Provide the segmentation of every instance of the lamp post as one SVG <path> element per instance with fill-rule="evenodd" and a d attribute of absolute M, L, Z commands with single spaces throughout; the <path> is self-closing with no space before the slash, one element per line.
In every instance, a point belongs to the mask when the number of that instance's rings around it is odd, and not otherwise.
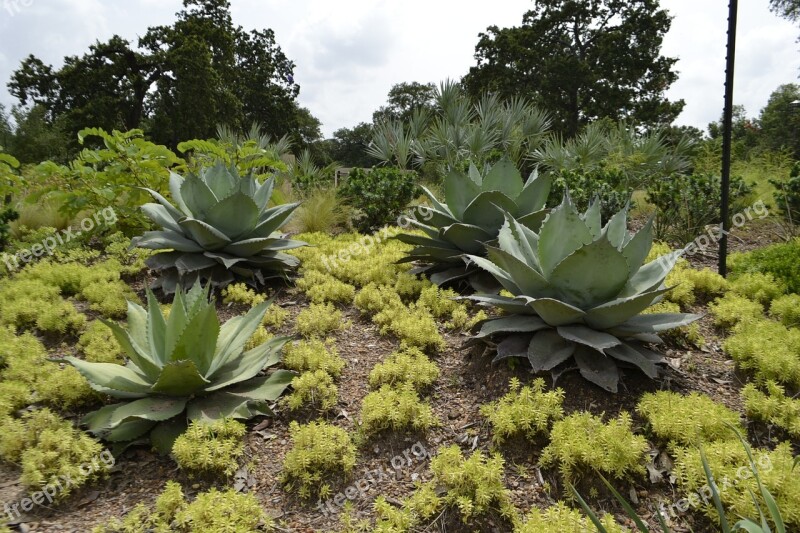
<path fill-rule="evenodd" d="M 723 133 L 721 191 L 721 207 L 722 229 L 719 245 L 719 256 L 718 271 L 720 275 L 726 276 L 727 270 L 727 248 L 728 242 L 727 235 L 730 228 L 729 215 L 729 198 L 731 157 L 733 95 L 734 75 L 738 0 L 730 0 L 729 5 L 727 52 L 726 67 L 725 96 L 725 103 L 723 115 Z"/>

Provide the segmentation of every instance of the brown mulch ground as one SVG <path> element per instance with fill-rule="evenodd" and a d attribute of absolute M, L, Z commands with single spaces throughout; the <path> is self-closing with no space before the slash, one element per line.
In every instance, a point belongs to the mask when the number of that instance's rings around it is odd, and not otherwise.
<path fill-rule="evenodd" d="M 291 413 L 281 408 L 275 418 L 250 420 L 247 441 L 250 471 L 238 481 L 188 479 L 173 462 L 142 449 L 127 450 L 119 459 L 108 480 L 81 490 L 59 507 L 37 507 L 16 525 L 20 531 L 85 532 L 114 516 L 121 517 L 138 503 L 151 505 L 168 479 L 180 481 L 189 496 L 213 486 L 227 486 L 236 481 L 255 494 L 283 532 L 337 531 L 339 514 L 331 511 L 332 504 L 323 511 L 316 501 L 304 503 L 282 489 L 279 479 L 282 459 L 289 448 L 288 423 L 294 419 L 305 421 L 317 416 L 313 413 Z M 434 358 L 442 374 L 427 395 L 442 425 L 426 434 L 397 434 L 376 436 L 360 444 L 358 464 L 351 480 L 336 485 L 335 492 L 364 479 L 365 492 L 352 500 L 355 518 L 371 518 L 373 498 L 381 494 L 394 503 L 412 492 L 415 481 L 427 481 L 429 458 L 414 453 L 422 448 L 431 454 L 440 446 L 457 444 L 465 451 L 492 451 L 490 430 L 478 411 L 480 405 L 505 395 L 510 377 L 526 380 L 532 376 L 521 364 L 513 369 L 508 364 L 490 365 L 491 357 L 476 349 L 463 349 L 464 335 L 445 334 L 446 348 Z M 663 389 L 681 392 L 700 391 L 742 413 L 739 391 L 744 381 L 721 349 L 721 339 L 707 316 L 699 324 L 707 345 L 701 350 L 668 345 L 666 352 L 671 364 L 660 379 L 651 381 L 629 372 L 616 396 L 589 384 L 573 372 L 562 375 L 557 384 L 569 392 L 565 402 L 565 411 L 586 410 L 612 417 L 624 409 L 632 413 L 642 393 Z M 353 326 L 334 335 L 338 352 L 348 363 L 338 382 L 341 401 L 326 417 L 347 430 L 356 429 L 361 401 L 368 392 L 367 377 L 371 368 L 399 347 L 396 340 L 378 335 L 377 327 L 351 307 L 343 310 Z M 501 448 L 506 461 L 505 481 L 516 507 L 525 512 L 533 506 L 546 507 L 563 497 L 563 489 L 556 469 L 540 469 L 536 463 L 543 447 L 512 441 Z M 634 486 L 624 487 L 623 494 L 638 496 L 638 510 L 645 518 L 652 517 L 660 501 L 669 505 L 680 497 L 666 479 L 656 484 L 642 479 Z M 778 240 L 775 230 L 768 221 L 754 221 L 743 230 L 735 230 L 728 247 L 733 251 L 748 250 Z M 17 502 L 26 495 L 17 480 L 18 468 L 4 463 L 0 467 L 0 502 Z M 281 333 L 291 334 L 293 319 L 306 304 L 302 296 L 285 291 L 276 300 L 291 313 Z M 675 531 L 713 531 L 707 521 L 687 514 L 674 521 Z M 442 514 L 427 531 L 464 531 L 456 513 Z M 601 491 L 597 497 L 588 499 L 595 509 L 612 511 L 621 519 L 624 514 L 614 500 Z M 508 532 L 508 523 L 492 515 L 470 530 Z M 713 248 L 690 259 L 694 266 L 715 266 L 717 249 Z M 768 445 L 774 436 L 761 428 L 750 434 L 756 444 Z M 239 311 L 232 309 L 220 309 L 223 320 Z M 640 430 L 643 422 L 634 415 L 635 423 Z M 652 443 L 654 455 L 658 453 L 656 443 Z"/>

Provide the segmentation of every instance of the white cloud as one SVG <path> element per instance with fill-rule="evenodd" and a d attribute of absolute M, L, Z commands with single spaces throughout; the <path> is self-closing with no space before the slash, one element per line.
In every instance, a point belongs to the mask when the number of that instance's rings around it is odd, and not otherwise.
<path fill-rule="evenodd" d="M 520 24 L 523 13 L 531 7 L 530 0 L 440 2 L 429 0 L 407 0 L 403 2 L 384 0 L 232 0 L 233 22 L 247 28 L 272 28 L 284 52 L 297 64 L 295 79 L 301 86 L 300 102 L 323 122 L 323 131 L 329 135 L 336 129 L 370 119 L 373 111 L 383 104 L 391 85 L 404 81 L 435 82 L 464 75 L 475 62 L 473 56 L 478 34 L 490 25 L 507 26 Z M 16 0 L 21 9 L 12 16 L 4 7 L 15 0 L 0 0 L 0 79 L 4 84 L 22 59 L 31 53 L 57 66 L 65 55 L 82 54 L 91 43 L 119 34 L 133 41 L 150 26 L 170 23 L 181 8 L 181 0 L 129 0 L 124 3 L 95 0 Z M 669 98 L 686 100 L 687 105 L 678 122 L 703 128 L 721 114 L 724 76 L 727 3 L 690 0 L 663 0 L 661 4 L 675 16 L 672 30 L 665 39 L 664 54 L 679 57 L 680 78 L 669 91 Z M 779 84 L 796 82 L 800 60 L 796 39 L 800 29 L 770 13 L 766 1 L 740 3 L 735 103 L 744 104 L 750 115 L 756 115 Z M 15 102 L 2 86 L 0 101 L 8 106 Z"/>

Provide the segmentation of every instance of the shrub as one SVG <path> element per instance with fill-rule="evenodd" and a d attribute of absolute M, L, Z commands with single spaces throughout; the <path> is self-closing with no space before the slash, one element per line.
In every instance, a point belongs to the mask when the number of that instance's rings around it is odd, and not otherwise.
<path fill-rule="evenodd" d="M 800 295 L 796 294 L 789 294 L 778 297 L 773 300 L 769 311 L 772 316 L 779 319 L 784 326 L 791 327 L 795 327 L 800 326 Z"/>
<path fill-rule="evenodd" d="M 760 273 L 745 273 L 738 276 L 730 285 L 730 291 L 767 306 L 774 299 L 784 293 L 786 289 L 785 285 L 770 274 Z"/>
<path fill-rule="evenodd" d="M 714 401 L 708 396 L 694 392 L 684 396 L 667 390 L 644 394 L 636 407 L 637 411 L 649 422 L 652 433 L 657 437 L 673 446 L 692 445 L 733 437 L 733 433 L 726 424 L 741 427 L 740 417 L 737 413 Z"/>
<path fill-rule="evenodd" d="M 758 272 L 770 274 L 785 284 L 790 293 L 800 293 L 800 271 L 797 267 L 800 262 L 800 238 L 796 238 L 790 242 L 775 244 L 745 253 L 733 253 L 728 259 L 728 265 L 733 275 L 750 272 Z"/>
<path fill-rule="evenodd" d="M 493 430 L 493 441 L 497 444 L 501 444 L 506 439 L 521 436 L 531 440 L 538 434 L 547 434 L 551 423 L 563 417 L 563 408 L 564 392 L 561 388 L 545 393 L 545 381 L 540 378 L 535 379 L 530 386 L 522 387 L 518 379 L 512 378 L 509 385 L 510 391 L 497 401 L 481 406 L 480 411 L 489 420 Z"/>
<path fill-rule="evenodd" d="M 371 371 L 369 375 L 369 384 L 374 389 L 384 385 L 399 386 L 409 382 L 416 390 L 420 391 L 432 385 L 439 375 L 439 370 L 436 364 L 429 359 L 420 349 L 410 347 L 406 347 L 390 355 L 382 362 L 377 364 Z"/>
<path fill-rule="evenodd" d="M 35 328 L 39 331 L 64 334 L 70 332 L 76 332 L 81 330 L 86 320 L 85 316 L 79 313 L 72 304 L 61 297 L 58 288 L 44 283 L 38 280 L 16 278 L 0 283 L 0 300 L 4 303 L 0 310 L 0 322 L 20 328 Z"/>
<path fill-rule="evenodd" d="M 752 475 L 741 475 L 751 467 L 748 452 L 736 438 L 709 443 L 702 448 L 711 471 L 720 485 L 720 497 L 731 520 L 743 516 L 752 517 L 758 515 L 752 494 L 760 494 L 756 481 Z M 800 526 L 800 479 L 794 467 L 790 443 L 781 443 L 772 452 L 761 449 L 752 450 L 753 461 L 758 470 L 760 480 L 773 497 L 787 526 Z M 676 449 L 673 474 L 684 493 L 703 494 L 708 484 L 699 451 L 696 447 Z M 713 521 L 718 521 L 718 513 L 710 498 L 705 501 L 698 498 L 696 502 Z"/>
<path fill-rule="evenodd" d="M 631 199 L 633 189 L 630 185 L 625 173 L 617 169 L 596 167 L 591 169 L 577 170 L 561 170 L 554 175 L 553 182 L 550 192 L 547 205 L 557 205 L 562 199 L 567 188 L 573 201 L 579 210 L 585 211 L 593 200 L 597 199 L 600 203 L 602 218 L 608 219 L 627 205 Z"/>
<path fill-rule="evenodd" d="M 391 288 L 386 286 L 370 283 L 359 291 L 356 295 L 354 301 L 354 305 L 364 313 L 376 314 L 386 309 L 403 305 L 402 300 L 397 292 Z"/>
<path fill-rule="evenodd" d="M 288 226 L 297 233 L 324 232 L 331 233 L 337 228 L 345 225 L 347 221 L 347 212 L 340 203 L 335 188 L 317 188 L 304 196 L 303 203 L 297 210 Z"/>
<path fill-rule="evenodd" d="M 330 483 L 332 479 L 341 475 L 349 476 L 356 464 L 356 449 L 346 431 L 323 421 L 313 421 L 303 426 L 292 420 L 289 430 L 292 441 L 292 447 L 286 454 L 283 465 L 282 479 L 287 488 L 297 491 L 302 498 L 309 498 L 313 495 L 317 495 L 322 499 L 327 498 L 331 493 Z"/>
<path fill-rule="evenodd" d="M 442 498 L 445 505 L 459 510 L 463 522 L 467 523 L 470 518 L 482 515 L 492 509 L 499 511 L 501 515 L 507 519 L 515 518 L 516 512 L 510 500 L 510 495 L 503 482 L 503 459 L 498 453 L 486 458 L 481 451 L 476 451 L 469 457 L 465 459 L 457 445 L 452 445 L 440 450 L 431 460 L 431 470 L 433 477 L 431 484 L 435 487 L 442 487 L 446 492 Z"/>
<path fill-rule="evenodd" d="M 323 370 L 317 370 L 315 371 L 307 372 L 293 379 L 291 383 L 293 391 L 286 399 L 287 404 L 291 410 L 296 410 L 306 406 L 312 406 L 317 407 L 322 411 L 327 411 L 333 408 L 338 401 L 338 387 L 334 384 L 333 379 L 328 373 Z"/>
<path fill-rule="evenodd" d="M 0 458 L 20 464 L 22 471 L 20 480 L 27 487 L 38 489 L 49 484 L 63 486 L 56 496 L 57 499 L 66 498 L 74 490 L 92 481 L 105 476 L 113 463 L 113 458 L 101 445 L 82 432 L 75 430 L 70 423 L 62 419 L 48 409 L 43 409 L 28 413 L 21 419 L 6 419 L 3 425 L 5 430 L 0 434 Z M 62 479 L 71 479 L 71 484 L 61 484 Z"/>
<path fill-rule="evenodd" d="M 559 464 L 559 469 L 565 481 L 570 481 L 582 474 L 586 474 L 595 470 L 619 479 L 635 474 L 644 474 L 643 458 L 648 446 L 646 438 L 633 434 L 631 427 L 631 419 L 628 413 L 622 412 L 619 417 L 604 424 L 601 418 L 593 416 L 590 412 L 580 412 L 571 415 L 554 423 L 550 434 L 551 442 L 544 450 L 540 459 L 542 465 Z"/>
<path fill-rule="evenodd" d="M 699 325 L 695 322 L 686 326 L 679 327 L 665 332 L 658 333 L 663 339 L 685 346 L 691 345 L 699 348 L 704 346 L 705 340 L 700 332 Z M 643 314 L 672 313 L 678 313 L 682 310 L 679 304 L 665 300 L 654 305 L 643 311 Z"/>
<path fill-rule="evenodd" d="M 800 388 L 800 330 L 794 328 L 790 329 L 772 320 L 763 319 L 755 321 L 744 321 L 735 327 L 732 334 L 725 340 L 723 347 L 739 365 L 744 370 L 753 372 L 758 380 L 772 380 Z"/>
<path fill-rule="evenodd" d="M 437 495 L 435 487 L 431 483 L 419 484 L 416 489 L 408 498 L 404 499 L 400 508 L 389 503 L 384 496 L 378 496 L 375 501 L 374 506 L 377 517 L 373 533 L 403 533 L 411 530 L 423 520 L 428 520 L 438 513 L 443 503 L 443 499 Z"/>
<path fill-rule="evenodd" d="M 647 190 L 647 200 L 658 208 L 655 226 L 656 237 L 660 239 L 666 238 L 683 243 L 691 242 L 699 235 L 705 233 L 705 226 L 719 222 L 719 202 L 720 180 L 719 176 L 674 174 L 667 179 L 653 180 Z M 730 185 L 731 213 L 739 212 L 748 203 L 753 188 L 738 177 L 732 177 Z"/>
<path fill-rule="evenodd" d="M 190 424 L 187 430 L 176 439 L 172 448 L 172 454 L 180 468 L 191 474 L 210 475 L 230 477 L 238 470 L 240 458 L 244 455 L 244 438 L 246 431 L 245 425 L 233 419 L 221 419 L 210 423 L 195 421 Z"/>
<path fill-rule="evenodd" d="M 268 309 L 263 318 L 261 324 L 266 327 L 280 328 L 288 317 L 290 312 L 277 305 L 271 305 Z"/>
<path fill-rule="evenodd" d="M 295 326 L 298 333 L 307 338 L 320 337 L 324 336 L 332 332 L 344 329 L 350 325 L 343 320 L 341 311 L 337 310 L 331 303 L 320 304 L 312 303 L 310 306 L 299 313 L 296 319 Z"/>
<path fill-rule="evenodd" d="M 284 348 L 284 366 L 298 372 L 312 372 L 321 370 L 335 377 L 339 376 L 346 363 L 338 354 L 333 339 L 323 341 L 317 338 L 287 344 Z"/>
<path fill-rule="evenodd" d="M 408 346 L 415 347 L 422 349 L 438 350 L 443 348 L 445 343 L 438 330 L 437 324 L 433 317 L 427 309 L 413 304 L 407 307 L 402 305 L 391 305 L 372 317 L 372 321 L 379 325 L 381 334 L 391 333 Z"/>
<path fill-rule="evenodd" d="M 770 423 L 784 429 L 793 437 L 800 438 L 800 401 L 786 397 L 784 388 L 773 381 L 767 381 L 765 385 L 766 393 L 761 392 L 756 385 L 749 383 L 743 388 L 741 392 L 745 405 L 747 416 L 752 419 Z"/>
<path fill-rule="evenodd" d="M 709 304 L 708 309 L 714 317 L 714 322 L 716 326 L 727 329 L 736 326 L 739 322 L 762 318 L 764 309 L 762 305 L 747 298 L 733 293 L 728 293 L 723 297 L 717 299 Z"/>
<path fill-rule="evenodd" d="M 33 400 L 29 384 L 19 381 L 0 381 L 0 421 L 11 414 L 27 405 Z"/>
<path fill-rule="evenodd" d="M 61 410 L 68 410 L 77 407 L 89 405 L 99 400 L 100 396 L 89 385 L 86 379 L 76 370 L 70 366 L 59 368 L 54 364 L 50 363 L 50 369 L 40 375 L 33 385 L 36 393 L 36 399 L 46 405 Z"/>
<path fill-rule="evenodd" d="M 265 294 L 257 293 L 243 283 L 235 283 L 237 284 L 232 284 L 222 289 L 221 294 L 223 297 L 223 303 L 228 304 L 234 303 L 250 307 L 254 307 L 259 304 L 263 303 L 267 298 Z"/>
<path fill-rule="evenodd" d="M 179 484 L 173 481 L 168 481 L 163 492 L 157 499 L 153 510 L 147 509 L 142 503 L 136 506 L 121 520 L 113 518 L 108 523 L 94 528 L 92 533 L 147 533 L 151 531 L 158 532 L 193 533 L 242 532 L 257 531 L 262 523 L 266 529 L 271 529 L 272 520 L 265 514 L 254 495 L 238 493 L 232 488 L 221 492 L 214 488 L 207 492 L 200 493 L 192 503 L 187 503 Z"/>
<path fill-rule="evenodd" d="M 533 507 L 526 516 L 524 522 L 515 527 L 514 533 L 545 533 L 586 532 L 591 531 L 594 526 L 581 512 L 570 508 L 563 502 L 559 502 L 543 510 Z M 630 531 L 618 524 L 610 513 L 606 513 L 600 520 L 607 533 L 624 533 Z"/>
<path fill-rule="evenodd" d="M 439 424 L 438 420 L 429 405 L 421 400 L 413 384 L 407 382 L 395 387 L 384 385 L 376 391 L 371 392 L 363 399 L 361 413 L 361 427 L 366 434 L 371 434 L 390 429 L 394 431 L 413 429 L 419 431 L 425 431 Z"/>
<path fill-rule="evenodd" d="M 300 290 L 304 291 L 307 297 L 314 303 L 337 302 L 349 304 L 353 301 L 355 294 L 355 287 L 349 284 L 340 281 L 331 275 L 315 270 L 305 270 L 302 276 L 296 281 L 296 285 Z"/>
<path fill-rule="evenodd" d="M 90 322 L 79 338 L 77 345 L 82 350 L 85 361 L 104 363 L 115 363 L 119 364 L 124 362 L 122 357 L 123 351 L 110 329 L 100 321 L 96 320 Z"/>
<path fill-rule="evenodd" d="M 775 188 L 773 195 L 774 199 L 779 211 L 786 221 L 797 227 L 800 222 L 800 162 L 796 162 L 793 166 L 787 181 L 769 180 Z"/>
<path fill-rule="evenodd" d="M 365 232 L 384 225 L 395 223 L 400 214 L 416 195 L 416 184 L 417 176 L 415 172 L 402 170 L 395 168 L 374 168 L 369 170 L 361 169 L 353 169 L 339 190 L 339 196 L 354 209 L 354 224 L 360 231 Z"/>

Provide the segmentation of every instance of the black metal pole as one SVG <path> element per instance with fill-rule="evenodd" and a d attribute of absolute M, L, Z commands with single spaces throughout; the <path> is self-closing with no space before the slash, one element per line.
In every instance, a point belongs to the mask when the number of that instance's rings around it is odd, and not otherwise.
<path fill-rule="evenodd" d="M 729 5 L 728 32 L 725 89 L 725 99 L 723 117 L 722 171 L 721 178 L 721 208 L 722 230 L 719 245 L 719 258 L 718 271 L 720 275 L 727 276 L 727 249 L 728 241 L 727 236 L 730 229 L 729 214 L 729 198 L 731 159 L 733 97 L 737 17 L 738 11 L 738 0 L 730 0 Z"/>

